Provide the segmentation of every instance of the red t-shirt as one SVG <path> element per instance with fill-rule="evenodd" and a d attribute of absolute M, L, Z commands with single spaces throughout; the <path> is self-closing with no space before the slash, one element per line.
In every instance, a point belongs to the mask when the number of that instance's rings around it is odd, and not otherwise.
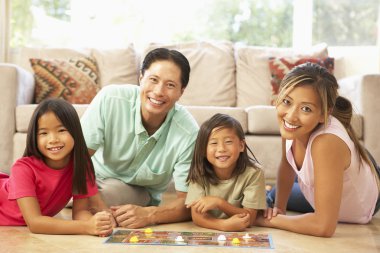
<path fill-rule="evenodd" d="M 53 216 L 60 212 L 67 204 L 71 197 L 75 199 L 89 197 L 95 195 L 98 191 L 96 183 L 91 184 L 90 180 L 87 180 L 87 194 L 83 195 L 72 195 L 73 164 L 73 160 L 64 168 L 57 170 L 50 168 L 40 159 L 33 157 L 24 157 L 16 161 L 11 170 L 10 176 L 0 173 L 0 225 L 26 225 L 16 200 L 23 197 L 36 197 L 39 203 L 42 215 L 47 216 Z"/>

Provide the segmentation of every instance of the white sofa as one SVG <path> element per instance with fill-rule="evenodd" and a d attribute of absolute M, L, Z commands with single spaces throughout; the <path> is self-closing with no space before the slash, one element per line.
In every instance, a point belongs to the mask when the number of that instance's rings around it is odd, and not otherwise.
<path fill-rule="evenodd" d="M 268 56 L 304 56 L 327 57 L 327 45 L 323 44 L 302 51 L 286 48 L 275 48 L 239 45 L 228 42 L 195 42 L 174 45 L 151 44 L 146 47 L 143 52 L 137 53 L 133 46 L 129 44 L 126 48 L 110 50 L 90 49 L 77 50 L 71 49 L 48 49 L 24 48 L 21 52 L 16 64 L 10 64 L 0 63 L 0 100 L 2 104 L 0 108 L 0 170 L 7 172 L 14 161 L 21 156 L 25 147 L 25 141 L 28 122 L 36 105 L 32 104 L 34 87 L 34 77 L 28 58 L 67 58 L 81 56 L 92 56 L 97 62 L 99 69 L 101 86 L 109 84 L 138 83 L 140 61 L 148 50 L 161 46 L 179 50 L 188 58 L 191 66 L 190 82 L 179 102 L 186 106 L 200 124 L 217 112 L 230 114 L 240 121 L 246 133 L 246 139 L 249 146 L 265 168 L 266 178 L 270 181 L 275 180 L 277 167 L 280 159 L 280 138 L 276 118 L 275 108 L 270 105 L 271 92 L 268 62 Z M 341 59 L 335 59 L 335 74 L 341 85 L 341 93 L 353 100 L 357 113 L 353 121 L 355 129 L 359 137 L 379 162 L 380 160 L 380 148 L 376 136 L 376 129 L 380 124 L 380 104 L 376 101 L 380 96 L 380 75 L 367 75 L 344 78 L 344 65 Z M 87 105 L 75 105 L 80 116 L 86 110 Z"/>

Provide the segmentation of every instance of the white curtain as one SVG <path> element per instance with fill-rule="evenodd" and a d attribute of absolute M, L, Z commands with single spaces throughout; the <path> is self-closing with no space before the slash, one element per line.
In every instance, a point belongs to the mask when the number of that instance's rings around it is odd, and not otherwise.
<path fill-rule="evenodd" d="M 10 14 L 10 0 L 0 0 L 0 62 L 6 62 L 8 61 L 9 53 L 9 34 Z"/>

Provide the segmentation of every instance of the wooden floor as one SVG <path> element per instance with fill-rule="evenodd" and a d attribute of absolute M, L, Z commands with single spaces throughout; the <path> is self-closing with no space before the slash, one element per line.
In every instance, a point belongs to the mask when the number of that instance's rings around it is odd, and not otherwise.
<path fill-rule="evenodd" d="M 63 235 L 42 235 L 30 233 L 27 227 L 0 227 L 0 253 L 8 253 L 26 252 L 30 253 L 51 252 L 59 253 L 80 252 L 96 253 L 131 252 L 135 253 L 144 252 L 164 253 L 171 252 L 199 252 L 203 253 L 216 252 L 220 253 L 235 252 L 243 253 L 247 252 L 267 252 L 274 253 L 281 252 L 285 253 L 292 252 L 308 253 L 315 252 L 327 253 L 332 252 L 336 253 L 340 252 L 345 253 L 350 252 L 371 253 L 380 252 L 380 212 L 373 219 L 370 224 L 364 225 L 339 224 L 335 234 L 332 238 L 319 238 L 311 236 L 306 236 L 280 230 L 258 227 L 254 227 L 247 230 L 253 233 L 263 233 L 270 234 L 274 245 L 274 249 L 230 248 L 175 246 L 126 245 L 122 244 L 104 244 L 106 238 L 102 238 L 94 236 L 74 235 L 75 236 Z M 180 223 L 154 226 L 151 229 L 158 230 L 191 231 L 209 231 L 196 226 L 191 222 Z M 65 209 L 59 214 L 65 218 L 70 216 L 71 210 Z"/>

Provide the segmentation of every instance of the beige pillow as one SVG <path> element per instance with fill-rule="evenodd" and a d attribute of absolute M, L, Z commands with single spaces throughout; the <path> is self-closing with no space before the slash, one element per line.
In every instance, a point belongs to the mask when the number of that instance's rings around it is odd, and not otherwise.
<path fill-rule="evenodd" d="M 110 84 L 138 84 L 138 76 L 139 70 L 138 61 L 134 47 L 131 43 L 127 48 L 119 49 L 107 49 L 102 50 L 98 49 L 92 49 L 92 56 L 95 58 L 99 68 L 100 76 L 100 83 L 101 87 Z"/>
<path fill-rule="evenodd" d="M 253 105 L 270 105 L 271 97 L 271 88 L 270 84 L 271 76 L 268 64 L 268 59 L 271 57 L 317 57 L 324 58 L 328 57 L 327 45 L 323 43 L 304 50 L 300 50 L 289 48 L 277 48 L 253 46 L 236 45 L 235 49 L 236 51 L 236 64 L 237 106 L 242 107 L 247 107 Z"/>
<path fill-rule="evenodd" d="M 233 44 L 230 42 L 189 42 L 191 43 L 169 44 L 162 44 L 154 43 L 150 44 L 145 48 L 142 59 L 149 51 L 155 48 L 162 47 L 178 50 L 186 56 L 189 61 L 191 68 L 189 83 L 179 102 L 184 105 L 197 105 L 220 106 L 236 106 L 235 65 L 233 49 Z"/>

